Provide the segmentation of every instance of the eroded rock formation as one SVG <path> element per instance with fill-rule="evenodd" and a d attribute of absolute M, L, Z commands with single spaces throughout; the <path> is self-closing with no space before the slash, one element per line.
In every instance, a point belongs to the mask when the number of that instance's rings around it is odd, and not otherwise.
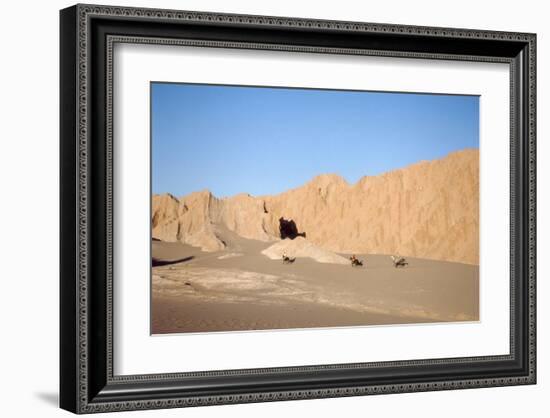
<path fill-rule="evenodd" d="M 368 253 L 392 254 L 478 264 L 479 248 L 479 150 L 465 150 L 451 154 L 439 160 L 421 162 L 377 176 L 364 177 L 352 186 L 338 175 L 328 174 L 318 176 L 305 185 L 274 196 L 251 196 L 245 193 L 220 200 L 207 191 L 192 193 L 179 199 L 167 194 L 153 196 L 152 215 L 153 237 L 167 241 L 179 241 L 200 247 L 207 251 L 221 250 L 226 246 L 216 233 L 216 225 L 222 225 L 243 237 L 264 241 L 278 240 L 282 236 L 281 219 L 295 224 L 289 236 L 306 231 L 308 241 L 320 247 L 334 252 L 363 254 Z"/>

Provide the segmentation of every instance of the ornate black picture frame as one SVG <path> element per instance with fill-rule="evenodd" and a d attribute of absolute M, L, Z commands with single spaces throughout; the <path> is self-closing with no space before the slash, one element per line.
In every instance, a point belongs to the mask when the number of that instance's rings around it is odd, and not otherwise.
<path fill-rule="evenodd" d="M 535 200 L 536 77 L 535 34 L 286 18 L 87 5 L 77 5 L 60 11 L 60 30 L 61 230 L 60 407 L 76 413 L 85 413 L 283 400 L 531 384 L 536 383 L 535 252 L 536 217 Z M 117 376 L 113 374 L 113 231 L 112 145 L 113 141 L 112 76 L 113 45 L 118 42 L 182 45 L 324 53 L 507 63 L 510 67 L 510 197 L 510 226 L 511 247 L 510 262 L 510 355 L 402 361 L 219 371 Z"/>

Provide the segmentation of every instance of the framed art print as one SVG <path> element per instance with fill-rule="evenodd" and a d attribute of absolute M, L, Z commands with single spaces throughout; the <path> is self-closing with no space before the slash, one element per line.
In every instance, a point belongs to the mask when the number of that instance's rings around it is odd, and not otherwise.
<path fill-rule="evenodd" d="M 536 383 L 535 270 L 535 34 L 99 6 L 76 5 L 61 12 L 61 408 L 82 413 L 527 384 Z"/>

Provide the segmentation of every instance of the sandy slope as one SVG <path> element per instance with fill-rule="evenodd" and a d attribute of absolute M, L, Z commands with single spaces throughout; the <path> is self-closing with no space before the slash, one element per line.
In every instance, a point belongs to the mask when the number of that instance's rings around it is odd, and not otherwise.
<path fill-rule="evenodd" d="M 260 252 L 263 254 L 273 260 L 281 260 L 283 255 L 286 255 L 290 257 L 309 258 L 321 263 L 327 263 L 349 265 L 349 260 L 333 252 L 326 250 L 311 243 L 303 237 L 297 237 L 293 240 L 287 239 L 278 241 Z"/>
<path fill-rule="evenodd" d="M 347 265 L 318 262 L 311 258 L 298 258 L 293 265 L 283 265 L 280 260 L 273 260 L 261 253 L 274 243 L 245 239 L 222 227 L 215 227 L 227 246 L 226 250 L 215 252 L 204 252 L 197 248 L 179 243 L 153 242 L 153 257 L 158 260 L 170 261 L 187 260 L 153 268 L 152 333 L 191 332 L 340 326 L 478 320 L 478 267 L 464 264 L 410 258 L 410 267 L 396 270 L 387 255 L 359 255 L 366 263 L 366 267 L 356 268 Z"/>

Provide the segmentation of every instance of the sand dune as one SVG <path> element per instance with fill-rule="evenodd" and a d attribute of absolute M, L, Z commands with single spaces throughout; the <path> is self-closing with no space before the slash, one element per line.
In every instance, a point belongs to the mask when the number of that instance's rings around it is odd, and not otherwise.
<path fill-rule="evenodd" d="M 478 215 L 479 205 L 478 150 L 466 150 L 451 154 L 440 160 L 420 163 L 375 177 L 364 177 L 353 186 L 334 174 L 320 175 L 301 187 L 273 196 L 254 197 L 244 193 L 220 200 L 205 190 L 177 198 L 169 194 L 153 196 L 152 204 L 152 333 L 199 332 L 462 321 L 479 321 Z M 398 269 L 394 267 L 390 254 L 407 256 L 408 267 Z M 351 267 L 348 257 L 352 252 L 365 262 L 362 268 Z M 283 253 L 297 260 L 291 264 L 282 264 Z M 280 239 L 289 233 L 294 239 Z"/>
<path fill-rule="evenodd" d="M 222 226 L 241 237 L 269 243 L 279 239 L 279 221 L 281 217 L 294 220 L 300 232 L 305 232 L 309 243 L 335 253 L 380 254 L 400 254 L 412 257 L 459 262 L 477 265 L 479 260 L 479 150 L 466 150 L 450 154 L 439 160 L 422 162 L 378 176 L 364 177 L 352 186 L 339 176 L 330 174 L 318 176 L 305 185 L 274 196 L 253 196 L 242 194 L 220 200 L 207 191 L 198 192 L 179 198 L 169 195 L 153 195 L 152 231 L 154 237 L 163 241 L 189 244 L 211 252 L 227 249 L 227 244 L 217 229 Z"/>
<path fill-rule="evenodd" d="M 367 263 L 364 268 L 354 268 L 347 264 L 320 262 L 310 257 L 299 258 L 291 265 L 284 265 L 280 259 L 271 259 L 262 252 L 281 243 L 300 242 L 300 238 L 273 243 L 242 238 L 233 232 L 221 229 L 217 231 L 231 249 L 214 252 L 207 252 L 182 243 L 153 242 L 153 257 L 159 260 L 167 259 L 184 261 L 153 267 L 152 294 L 152 332 L 156 334 L 182 332 L 203 332 L 241 330 L 277 329 L 461 321 L 475 321 L 479 319 L 479 292 L 478 267 L 466 264 L 409 258 L 409 267 L 397 270 L 388 255 L 357 255 Z M 345 259 L 348 254 L 334 254 Z"/>
<path fill-rule="evenodd" d="M 281 260 L 283 253 L 292 258 L 296 257 L 301 258 L 310 258 L 321 263 L 328 263 L 349 265 L 350 261 L 343 257 L 337 254 L 314 245 L 302 237 L 297 237 L 293 240 L 287 239 L 282 240 L 274 244 L 262 251 L 262 253 L 271 259 L 276 260 Z"/>

